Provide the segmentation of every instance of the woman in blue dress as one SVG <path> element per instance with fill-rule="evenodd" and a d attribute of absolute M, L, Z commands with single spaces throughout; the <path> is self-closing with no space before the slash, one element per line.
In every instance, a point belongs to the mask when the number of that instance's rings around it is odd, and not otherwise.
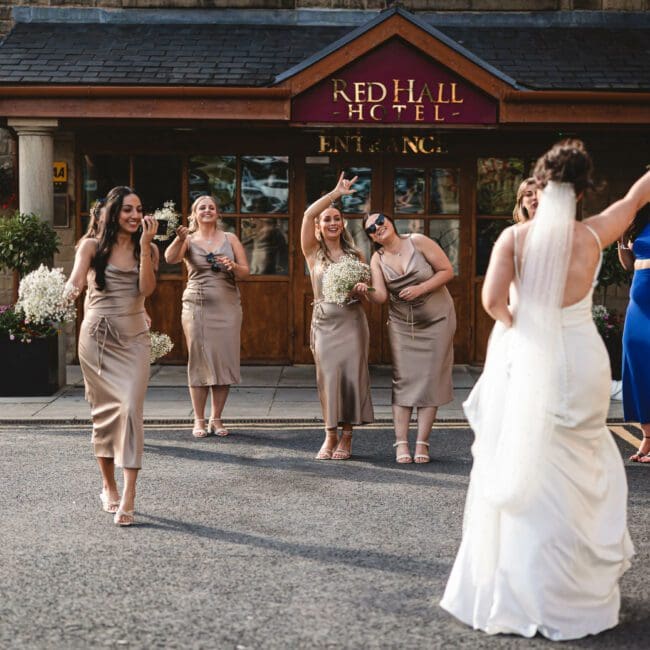
<path fill-rule="evenodd" d="M 639 422 L 643 432 L 643 440 L 637 452 L 630 457 L 632 462 L 650 463 L 650 365 L 648 361 L 650 357 L 650 205 L 639 211 L 630 229 L 619 242 L 619 258 L 624 268 L 634 272 L 630 293 L 630 300 L 626 315 L 623 337 L 623 368 L 622 372 L 624 417 L 627 422 Z"/>

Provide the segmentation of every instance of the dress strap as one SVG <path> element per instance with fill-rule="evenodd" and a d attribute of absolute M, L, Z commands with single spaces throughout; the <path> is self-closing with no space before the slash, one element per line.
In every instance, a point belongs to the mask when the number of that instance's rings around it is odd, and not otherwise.
<path fill-rule="evenodd" d="M 515 276 L 518 282 L 520 280 L 519 261 L 517 252 L 518 246 L 518 229 L 516 225 L 513 229 L 514 244 L 513 249 L 513 259 L 515 270 Z"/>
<path fill-rule="evenodd" d="M 586 224 L 584 224 L 585 226 L 595 239 L 598 246 L 600 255 L 599 259 L 592 282 L 592 287 L 595 287 L 598 283 L 598 278 L 601 268 L 603 260 L 602 243 L 600 238 L 597 232 L 593 228 Z"/>

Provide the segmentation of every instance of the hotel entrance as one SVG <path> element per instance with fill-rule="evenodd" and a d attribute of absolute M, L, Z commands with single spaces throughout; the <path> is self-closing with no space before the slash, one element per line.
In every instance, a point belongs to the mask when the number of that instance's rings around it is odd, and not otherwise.
<path fill-rule="evenodd" d="M 417 157 L 390 152 L 364 155 L 352 155 L 341 153 L 304 157 L 304 164 L 296 167 L 296 206 L 306 206 L 334 187 L 339 174 L 344 171 L 347 178 L 358 177 L 353 195 L 343 197 L 340 205 L 350 233 L 368 261 L 372 254 L 371 244 L 363 229 L 363 218 L 369 212 L 385 212 L 394 218 L 400 234 L 421 233 L 435 240 L 443 249 L 451 261 L 455 274 L 454 279 L 447 285 L 454 299 L 458 322 L 455 344 L 455 356 L 458 363 L 470 362 L 472 334 L 471 318 L 472 206 L 472 186 L 475 176 L 471 162 L 443 154 L 427 157 Z M 301 253 L 297 251 L 296 269 L 306 269 L 294 277 L 295 363 L 310 363 L 312 359 L 309 344 L 312 294 L 310 281 Z M 370 363 L 390 363 L 390 352 L 386 324 L 389 307 L 366 304 L 371 334 Z M 296 213 L 294 236 L 298 243 L 302 213 Z"/>

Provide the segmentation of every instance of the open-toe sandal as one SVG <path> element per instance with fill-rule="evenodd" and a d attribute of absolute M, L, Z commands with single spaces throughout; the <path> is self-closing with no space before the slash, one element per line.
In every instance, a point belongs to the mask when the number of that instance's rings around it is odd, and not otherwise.
<path fill-rule="evenodd" d="M 331 435 L 331 440 L 329 434 L 326 435 L 326 439 L 323 443 L 319 451 L 315 457 L 316 460 L 331 460 L 338 443 L 338 438 L 335 432 Z"/>
<path fill-rule="evenodd" d="M 399 464 L 408 464 L 413 462 L 413 459 L 410 453 L 406 453 L 397 455 L 395 461 Z M 392 444 L 396 448 L 401 445 L 405 445 L 408 450 L 408 441 L 398 441 Z"/>
<path fill-rule="evenodd" d="M 229 435 L 229 431 L 222 425 L 221 419 L 211 418 L 209 421 L 209 425 L 208 430 L 215 435 L 220 437 L 224 437 Z"/>
<path fill-rule="evenodd" d="M 420 464 L 430 463 L 430 457 L 428 451 L 429 443 L 425 441 L 416 441 L 416 450 L 418 445 L 424 445 L 427 449 L 427 454 L 420 454 L 416 453 L 414 457 L 414 462 Z"/>
<path fill-rule="evenodd" d="M 195 419 L 193 428 L 192 433 L 193 437 L 198 438 L 205 438 L 208 434 L 205 427 L 205 419 Z"/>
<path fill-rule="evenodd" d="M 351 457 L 352 433 L 344 431 L 342 434 L 337 446 L 332 455 L 332 460 L 346 460 Z M 343 447 L 341 446 L 344 440 L 345 439 L 349 440 L 350 443 L 348 448 Z"/>
<path fill-rule="evenodd" d="M 134 510 L 126 511 L 120 508 L 115 512 L 113 521 L 115 525 L 123 527 L 130 526 L 135 523 L 134 514 Z"/>
<path fill-rule="evenodd" d="M 629 457 L 629 461 L 634 462 L 646 463 L 650 463 L 650 452 L 643 453 L 639 450 Z M 644 436 L 644 440 L 650 439 L 650 436 Z"/>
<path fill-rule="evenodd" d="M 99 496 L 102 506 L 103 511 L 111 514 L 115 514 L 119 507 L 121 500 L 118 496 L 117 500 L 111 500 L 108 494 L 104 489 Z"/>

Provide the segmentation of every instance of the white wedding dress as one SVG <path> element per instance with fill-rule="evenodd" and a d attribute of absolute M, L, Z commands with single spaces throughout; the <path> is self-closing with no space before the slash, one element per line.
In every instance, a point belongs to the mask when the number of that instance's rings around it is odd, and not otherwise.
<path fill-rule="evenodd" d="M 609 406 L 611 376 L 608 355 L 591 316 L 592 290 L 582 300 L 561 310 L 561 343 L 555 371 L 561 398 L 553 412 L 553 425 L 544 454 L 542 479 L 533 499 L 524 508 L 512 509 L 497 506 L 485 496 L 486 488 L 476 470 L 478 445 L 474 443 L 475 464 L 470 480 L 463 527 L 463 538 L 440 606 L 465 623 L 490 634 L 511 633 L 529 637 L 539 633 L 552 640 L 576 639 L 617 625 L 620 602 L 618 580 L 629 566 L 633 550 L 626 523 L 627 485 L 622 458 L 605 423 Z M 498 322 L 490 339 L 485 371 L 463 407 L 478 441 L 485 432 L 485 400 L 508 400 L 507 381 L 510 330 Z M 525 425 L 520 436 L 526 436 Z"/>

